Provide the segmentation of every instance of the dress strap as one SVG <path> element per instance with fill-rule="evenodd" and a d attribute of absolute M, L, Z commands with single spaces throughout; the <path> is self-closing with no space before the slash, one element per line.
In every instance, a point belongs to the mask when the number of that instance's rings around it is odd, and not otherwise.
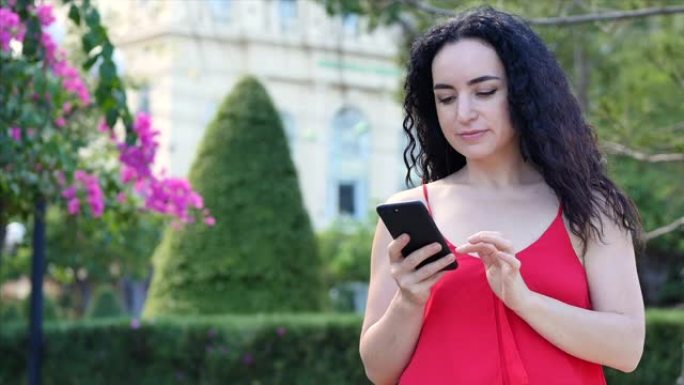
<path fill-rule="evenodd" d="M 428 211 L 430 214 L 431 215 L 432 215 L 431 206 L 430 207 L 428 192 L 427 188 L 427 184 L 424 184 L 422 185 L 424 198 L 425 199 Z"/>

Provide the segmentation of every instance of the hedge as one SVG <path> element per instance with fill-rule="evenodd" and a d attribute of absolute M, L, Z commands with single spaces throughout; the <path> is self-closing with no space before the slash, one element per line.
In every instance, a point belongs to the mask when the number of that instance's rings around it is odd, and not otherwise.
<path fill-rule="evenodd" d="M 138 322 L 124 319 L 94 320 L 65 323 L 47 323 L 46 328 L 46 352 L 43 375 L 43 384 L 99 385 L 128 383 L 138 385 L 175 384 L 242 384 L 255 385 L 288 384 L 307 385 L 368 384 L 358 354 L 358 338 L 362 319 L 356 315 L 312 314 L 284 315 L 273 314 L 248 316 L 209 316 L 190 318 L 170 318 Z M 684 334 L 684 310 L 650 310 L 648 314 L 647 339 L 644 357 L 635 373 L 625 374 L 606 368 L 608 385 L 644 384 L 655 385 L 674 385 L 681 369 Z M 25 384 L 27 338 L 25 325 L 5 325 L 0 331 L 0 384 Z"/>

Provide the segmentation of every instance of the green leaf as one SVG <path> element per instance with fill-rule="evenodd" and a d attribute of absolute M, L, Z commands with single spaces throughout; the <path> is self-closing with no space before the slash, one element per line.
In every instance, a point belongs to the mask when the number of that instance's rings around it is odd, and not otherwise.
<path fill-rule="evenodd" d="M 29 18 L 26 22 L 26 27 L 27 27 L 23 45 L 22 53 L 27 57 L 34 57 L 38 55 L 40 44 L 40 38 L 42 30 L 38 19 L 34 16 Z"/>
<path fill-rule="evenodd" d="M 103 46 L 102 55 L 105 59 L 109 59 L 108 60 L 112 58 L 114 48 L 112 44 L 108 42 L 106 42 Z"/>
<path fill-rule="evenodd" d="M 100 54 L 97 54 L 91 57 L 83 63 L 82 68 L 85 70 L 89 70 L 97 61 L 100 57 Z"/>
<path fill-rule="evenodd" d="M 87 14 L 85 19 L 87 24 L 89 27 L 94 29 L 95 27 L 100 25 L 100 18 L 99 13 L 95 8 L 91 8 Z"/>
<path fill-rule="evenodd" d="M 112 60 L 106 59 L 101 65 L 99 69 L 99 73 L 103 82 L 110 82 L 117 77 L 116 72 L 116 67 Z"/>
<path fill-rule="evenodd" d="M 82 38 L 83 51 L 87 54 L 89 54 L 93 49 L 99 45 L 100 41 L 99 37 L 98 39 L 98 34 L 94 31 L 89 31 L 89 32 L 85 34 Z"/>
<path fill-rule="evenodd" d="M 112 91 L 112 95 L 115 100 L 116 100 L 118 107 L 122 110 L 126 108 L 127 107 L 126 102 L 126 95 L 124 91 L 120 89 L 116 89 Z"/>
<path fill-rule="evenodd" d="M 76 4 L 71 4 L 68 15 L 69 19 L 71 19 L 75 24 L 80 26 L 80 15 L 79 10 Z"/>
<path fill-rule="evenodd" d="M 118 113 L 117 109 L 113 108 L 106 111 L 106 122 L 109 127 L 114 127 L 118 118 Z"/>

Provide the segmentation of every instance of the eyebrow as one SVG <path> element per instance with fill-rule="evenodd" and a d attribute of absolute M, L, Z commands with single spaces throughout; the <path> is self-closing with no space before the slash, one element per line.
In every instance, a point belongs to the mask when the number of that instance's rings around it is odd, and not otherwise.
<path fill-rule="evenodd" d="M 486 81 L 491 80 L 500 80 L 500 78 L 496 76 L 488 75 L 484 75 L 486 76 L 482 76 L 469 80 L 466 85 L 472 85 Z M 448 84 L 440 83 L 438 83 L 434 85 L 433 90 L 442 89 L 454 89 L 454 87 Z"/>

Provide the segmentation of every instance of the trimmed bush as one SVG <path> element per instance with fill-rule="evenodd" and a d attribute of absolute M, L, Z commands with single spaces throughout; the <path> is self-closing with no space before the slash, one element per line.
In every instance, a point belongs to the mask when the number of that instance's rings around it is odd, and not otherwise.
<path fill-rule="evenodd" d="M 326 277 L 329 285 L 332 286 L 347 282 L 368 282 L 370 275 L 370 262 L 371 248 L 376 225 L 371 220 L 359 221 L 346 218 L 340 218 L 327 229 L 318 234 L 318 241 L 320 253 L 326 267 Z"/>
<path fill-rule="evenodd" d="M 144 313 L 146 318 L 164 315 L 177 315 L 307 311 L 321 310 L 325 293 L 322 285 L 320 260 L 317 254 L 315 237 L 302 202 L 296 171 L 290 157 L 286 137 L 278 114 L 266 91 L 256 79 L 249 77 L 239 82 L 220 107 L 217 115 L 208 128 L 189 175 L 190 181 L 203 196 L 206 205 L 217 219 L 213 228 L 202 224 L 188 225 L 181 229 L 169 227 L 153 258 L 155 269 L 150 292 Z"/>
<path fill-rule="evenodd" d="M 140 385 L 173 384 L 216 384 L 305 385 L 322 384 L 331 385 L 368 384 L 358 353 L 358 341 L 361 324 L 360 316 L 309 314 L 287 315 L 272 314 L 265 316 L 212 316 L 160 319 L 154 322 L 145 321 L 141 324 L 124 319 L 83 321 L 63 323 L 47 323 L 45 330 L 46 347 L 43 375 L 44 385 L 112 385 L 130 382 Z M 625 374 L 606 368 L 608 385 L 646 384 L 651 385 L 674 385 L 681 369 L 684 334 L 684 310 L 652 310 L 647 313 L 647 343 L 642 361 L 635 373 Z M 25 325 L 13 324 L 0 329 L 0 385 L 25 384 L 27 339 Z"/>
<path fill-rule="evenodd" d="M 48 324 L 45 329 L 46 347 L 43 369 L 43 384 L 48 385 L 118 385 L 125 382 L 131 382 L 137 385 L 184 384 L 221 385 L 226 384 L 297 385 L 334 385 L 367 384 L 358 353 L 358 340 L 361 319 L 356 316 L 333 316 L 303 314 L 299 315 L 238 316 L 161 319 L 152 323 L 145 321 L 140 325 L 124 319 L 82 321 L 60 324 Z M 0 332 L 0 383 L 4 385 L 24 384 L 27 341 L 25 328 L 14 327 Z"/>
<path fill-rule="evenodd" d="M 120 298 L 112 287 L 106 286 L 100 286 L 95 292 L 93 297 L 86 311 L 85 318 L 107 318 L 120 317 L 126 314 Z"/>
<path fill-rule="evenodd" d="M 24 321 L 26 317 L 22 312 L 20 303 L 14 302 L 2 302 L 0 305 L 0 322 L 4 323 Z"/>

